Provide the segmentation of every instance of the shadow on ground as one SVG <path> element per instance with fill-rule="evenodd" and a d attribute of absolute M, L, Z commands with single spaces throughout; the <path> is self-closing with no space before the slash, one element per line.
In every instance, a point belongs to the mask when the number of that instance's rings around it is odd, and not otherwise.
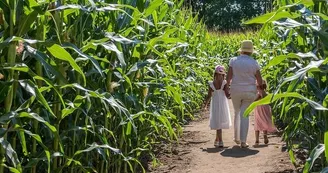
<path fill-rule="evenodd" d="M 212 147 L 214 148 L 201 148 L 203 152 L 212 153 L 217 153 L 222 151 L 228 148 L 229 147 L 218 147 L 220 148 L 216 147 Z"/>
<path fill-rule="evenodd" d="M 257 154 L 258 153 L 260 152 L 257 150 L 252 149 L 248 148 L 241 148 L 238 146 L 234 146 L 234 147 L 226 149 L 222 152 L 220 154 L 224 157 L 231 157 L 238 158 L 245 157 Z"/>

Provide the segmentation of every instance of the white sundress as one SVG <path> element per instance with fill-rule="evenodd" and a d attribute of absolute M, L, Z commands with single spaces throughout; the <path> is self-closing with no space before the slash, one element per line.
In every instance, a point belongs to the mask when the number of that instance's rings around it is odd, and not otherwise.
<path fill-rule="evenodd" d="M 223 89 L 224 85 L 226 84 L 226 80 L 225 79 L 222 83 L 221 88 L 217 90 L 216 90 L 212 81 L 208 82 L 210 86 L 213 90 L 212 95 L 210 106 L 210 127 L 212 130 L 225 129 L 230 129 L 228 128 L 232 125 L 231 120 L 229 107 L 228 102 L 228 100 Z"/>

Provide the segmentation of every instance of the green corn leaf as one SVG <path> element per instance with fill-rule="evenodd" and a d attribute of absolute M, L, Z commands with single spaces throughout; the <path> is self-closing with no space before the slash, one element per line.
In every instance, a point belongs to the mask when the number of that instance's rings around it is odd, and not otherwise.
<path fill-rule="evenodd" d="M 20 171 L 18 172 L 22 172 L 21 164 L 18 158 L 16 151 L 12 148 L 11 144 L 2 137 L 0 139 L 1 146 L 5 151 L 5 153 L 10 160 L 14 167 L 18 170 Z"/>
<path fill-rule="evenodd" d="M 295 74 L 295 75 L 289 77 L 284 79 L 284 81 L 291 81 L 296 79 L 308 72 L 312 70 L 317 70 L 319 66 L 323 64 L 324 62 L 324 60 L 320 60 L 318 61 L 311 61 L 310 64 L 305 67 L 298 70 Z"/>
<path fill-rule="evenodd" d="M 46 121 L 41 117 L 37 114 L 35 113 L 21 112 L 23 113 L 19 113 L 18 117 L 23 118 L 29 118 L 34 119 L 41 123 L 45 124 L 52 132 L 56 133 L 57 131 L 57 129 L 48 122 Z"/>
<path fill-rule="evenodd" d="M 10 82 L 0 82 L 0 103 L 4 101 L 8 93 L 10 86 L 11 85 L 13 84 Z"/>
<path fill-rule="evenodd" d="M 55 116 L 50 107 L 48 104 L 48 103 L 39 90 L 36 84 L 35 84 L 30 80 L 19 80 L 19 84 L 21 85 L 24 90 L 25 90 L 33 96 L 37 97 L 36 98 L 40 103 L 42 105 L 49 111 L 49 113 L 55 117 Z"/>
<path fill-rule="evenodd" d="M 287 152 L 289 152 L 289 156 L 293 165 L 296 165 L 296 160 L 294 154 L 294 153 L 291 149 Z"/>
<path fill-rule="evenodd" d="M 328 132 L 326 131 L 324 135 L 324 142 L 325 148 L 328 148 Z M 326 162 L 328 162 L 328 150 L 325 150 L 325 154 Z"/>
<path fill-rule="evenodd" d="M 7 1 L 0 1 L 0 7 L 3 11 L 5 21 L 8 23 L 10 22 L 10 12 L 9 3 L 8 5 Z"/>
<path fill-rule="evenodd" d="M 132 73 L 137 71 L 138 70 L 143 68 L 150 64 L 154 64 L 158 61 L 149 59 L 147 60 L 142 62 L 138 62 L 133 65 L 130 69 L 126 75 L 128 75 Z"/>
<path fill-rule="evenodd" d="M 320 173 L 328 173 L 328 167 L 326 167 L 322 170 L 321 171 Z"/>
<path fill-rule="evenodd" d="M 97 61 L 92 57 L 85 54 L 78 48 L 73 44 L 69 43 L 64 43 L 63 46 L 65 48 L 69 48 L 73 50 L 81 56 L 85 58 L 90 60 L 98 72 L 103 78 L 104 76 L 104 75 L 100 66 L 98 62 L 99 61 Z"/>
<path fill-rule="evenodd" d="M 64 48 L 57 44 L 54 44 L 53 46 L 47 47 L 48 51 L 55 57 L 61 60 L 69 62 L 69 63 L 74 70 L 75 70 L 82 76 L 84 85 L 86 85 L 86 79 L 84 73 L 80 67 L 77 64 L 72 57 Z"/>
<path fill-rule="evenodd" d="M 254 102 L 245 110 L 244 115 L 245 116 L 249 116 L 250 112 L 255 109 L 256 106 L 270 104 L 270 103 L 275 101 L 281 98 L 291 97 L 294 98 L 298 98 L 304 100 L 310 105 L 314 108 L 318 110 L 328 110 L 328 108 L 323 107 L 323 106 L 318 103 L 311 100 L 305 97 L 298 93 L 292 92 L 288 93 L 276 94 L 275 95 L 271 94 L 269 94 L 264 98 L 260 100 Z"/>
<path fill-rule="evenodd" d="M 75 152 L 73 157 L 78 155 L 82 153 L 89 152 L 97 148 L 101 148 L 108 149 L 112 151 L 117 154 L 122 154 L 120 150 L 112 147 L 108 145 L 99 145 L 95 143 L 93 143 L 89 148 L 82 150 L 78 150 L 80 151 Z"/>
<path fill-rule="evenodd" d="M 109 43 L 97 44 L 95 43 L 93 44 L 97 46 L 100 45 L 106 49 L 110 51 L 111 51 L 115 52 L 119 61 L 124 68 L 126 65 L 126 63 L 124 59 L 123 53 L 119 50 L 118 50 L 117 46 L 113 43 L 111 42 L 107 42 Z"/>
<path fill-rule="evenodd" d="M 46 155 L 46 157 L 48 161 L 48 168 L 47 172 L 50 173 L 50 164 L 51 162 L 49 149 L 46 147 L 42 141 L 41 137 L 37 134 L 33 134 L 33 133 L 27 130 L 21 129 L 18 130 L 23 130 L 26 134 L 30 136 L 37 141 L 40 146 L 42 146 L 42 148 L 43 148 Z"/>
<path fill-rule="evenodd" d="M 62 119 L 63 119 L 67 116 L 73 113 L 76 109 L 77 108 L 66 108 L 62 110 Z"/>
<path fill-rule="evenodd" d="M 7 168 L 7 170 L 8 168 L 10 172 L 13 173 L 21 173 L 23 172 L 13 167 L 8 166 L 5 164 L 2 165 Z"/>
<path fill-rule="evenodd" d="M 21 21 L 19 23 L 18 30 L 16 35 L 19 36 L 23 36 L 29 29 L 30 31 L 31 26 L 35 21 L 36 23 L 37 15 L 38 17 L 38 12 L 39 11 L 35 10 L 33 11 L 26 16 L 24 17 L 22 17 Z"/>
<path fill-rule="evenodd" d="M 150 6 L 149 4 L 148 8 L 146 8 L 144 12 L 144 16 L 146 17 L 152 14 L 155 9 L 156 11 L 156 7 L 157 8 L 161 5 L 162 5 L 164 0 L 153 0 L 155 1 L 151 1 Z"/>
<path fill-rule="evenodd" d="M 26 50 L 37 60 L 41 63 L 44 68 L 46 73 L 50 73 L 54 75 L 58 79 L 60 79 L 60 81 L 66 84 L 67 83 L 68 83 L 65 77 L 49 63 L 46 61 L 50 59 L 47 55 L 42 52 L 39 51 L 30 46 L 26 46 Z"/>
<path fill-rule="evenodd" d="M 20 131 L 17 131 L 18 137 L 19 137 L 19 141 L 21 145 L 24 157 L 25 156 L 29 155 L 28 154 L 28 152 L 26 140 L 24 132 Z M 21 119 L 17 119 L 15 118 L 11 120 L 14 125 L 15 129 L 17 127 L 20 127 L 22 124 L 20 120 Z"/>
<path fill-rule="evenodd" d="M 303 169 L 303 173 L 309 173 L 312 168 L 315 161 L 325 150 L 325 145 L 321 144 L 318 145 L 311 151 L 310 155 L 305 164 Z"/>
<path fill-rule="evenodd" d="M 294 19 L 300 17 L 301 15 L 297 13 L 289 12 L 285 11 L 282 11 L 278 12 L 273 12 L 265 14 L 261 16 L 259 16 L 245 22 L 243 23 L 246 24 L 262 24 L 278 20 L 282 18 L 290 18 Z"/>
<path fill-rule="evenodd" d="M 66 108 L 65 103 L 63 99 L 61 94 L 60 94 L 58 90 L 51 81 L 47 79 L 36 75 L 27 65 L 23 64 L 15 64 L 15 66 L 13 67 L 4 67 L 4 69 L 16 70 L 19 71 L 28 73 L 29 75 L 35 79 L 44 81 L 45 83 L 49 85 L 49 87 L 47 88 L 54 89 L 57 95 L 61 101 L 63 107 Z M 41 89 L 40 92 L 42 92 Z"/>
<path fill-rule="evenodd" d="M 30 98 L 26 100 L 23 104 L 22 103 L 16 111 L 17 112 L 19 112 L 28 108 L 30 108 L 30 106 L 34 103 L 35 99 L 35 96 L 31 96 Z"/>

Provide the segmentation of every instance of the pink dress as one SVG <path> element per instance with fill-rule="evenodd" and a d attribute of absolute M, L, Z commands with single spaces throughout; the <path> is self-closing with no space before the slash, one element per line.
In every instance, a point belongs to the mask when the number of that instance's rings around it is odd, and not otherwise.
<path fill-rule="evenodd" d="M 272 121 L 272 116 L 271 109 L 270 105 L 261 105 L 256 107 L 254 113 L 255 113 L 255 117 L 254 130 L 257 131 L 263 131 L 274 132 L 276 131 L 276 127 L 274 125 Z M 261 98 L 260 95 L 259 97 Z"/>

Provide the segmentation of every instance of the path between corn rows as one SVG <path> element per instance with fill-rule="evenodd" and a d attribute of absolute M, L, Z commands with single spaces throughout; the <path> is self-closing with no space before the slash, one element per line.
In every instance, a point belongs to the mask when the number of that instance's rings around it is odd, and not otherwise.
<path fill-rule="evenodd" d="M 223 136 L 225 147 L 222 149 L 214 148 L 213 143 L 215 132 L 209 129 L 208 122 L 208 112 L 203 112 L 200 119 L 192 122 L 188 125 L 184 127 L 184 131 L 179 143 L 181 144 L 172 146 L 173 150 L 171 151 L 165 147 L 161 148 L 159 159 L 162 165 L 154 169 L 150 172 L 155 172 L 162 173 L 166 172 L 171 173 L 239 173 L 268 173 L 277 172 L 282 173 L 293 172 L 294 167 L 289 160 L 288 153 L 284 151 L 283 143 L 280 137 L 274 134 L 269 135 L 270 145 L 263 145 L 263 136 L 260 136 L 260 146 L 255 148 L 253 146 L 255 139 L 253 128 L 254 117 L 250 116 L 250 126 L 248 136 L 249 149 L 242 149 L 232 141 L 233 135 L 233 127 L 223 131 Z M 231 100 L 230 102 L 230 108 L 232 119 L 233 111 Z"/>

